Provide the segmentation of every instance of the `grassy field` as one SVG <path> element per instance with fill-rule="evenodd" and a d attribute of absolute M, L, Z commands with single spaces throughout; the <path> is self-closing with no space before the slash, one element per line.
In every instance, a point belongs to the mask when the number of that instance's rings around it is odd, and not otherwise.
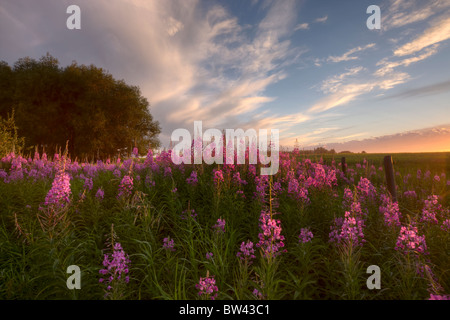
<path fill-rule="evenodd" d="M 94 163 L 75 163 L 63 158 L 46 160 L 36 156 L 28 160 L 15 155 L 3 158 L 0 173 L 0 299 L 286 299 L 428 299 L 433 295 L 442 296 L 450 294 L 450 188 L 449 153 L 427 154 L 393 154 L 399 198 L 397 211 L 386 190 L 381 154 L 346 154 L 347 175 L 343 175 L 339 165 L 341 155 L 322 157 L 281 153 L 279 172 L 271 178 L 259 176 L 257 167 L 247 165 L 231 166 L 213 165 L 173 165 L 167 153 L 153 157 Z M 380 266 L 381 288 L 370 290 L 367 286 L 367 268 L 372 265 Z M 81 271 L 81 289 L 69 290 L 67 267 L 77 265 Z"/>

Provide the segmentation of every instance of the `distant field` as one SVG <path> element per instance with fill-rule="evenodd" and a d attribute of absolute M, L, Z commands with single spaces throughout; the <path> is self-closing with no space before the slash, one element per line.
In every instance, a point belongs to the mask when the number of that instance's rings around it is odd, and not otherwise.
<path fill-rule="evenodd" d="M 319 155 L 305 155 L 304 158 L 309 157 L 316 160 L 320 159 L 322 156 L 325 163 L 330 163 L 334 159 L 336 163 L 340 162 L 342 157 L 345 157 L 347 165 L 354 165 L 361 162 L 366 159 L 370 165 L 372 164 L 377 168 L 383 165 L 383 160 L 386 155 L 391 155 L 394 163 L 394 169 L 399 170 L 400 172 L 408 170 L 416 170 L 419 168 L 423 171 L 429 170 L 432 172 L 436 171 L 440 173 L 445 172 L 448 176 L 450 173 L 450 152 L 439 152 L 435 153 L 384 153 L 364 154 L 360 153 L 338 154 L 333 155 L 329 154 Z"/>

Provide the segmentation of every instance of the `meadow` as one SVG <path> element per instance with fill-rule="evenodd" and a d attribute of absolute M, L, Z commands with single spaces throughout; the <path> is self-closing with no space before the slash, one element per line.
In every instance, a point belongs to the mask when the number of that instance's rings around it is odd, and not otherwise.
<path fill-rule="evenodd" d="M 150 149 L 145 159 L 134 156 L 94 162 L 78 162 L 58 153 L 51 157 L 44 153 L 25 156 L 12 153 L 0 160 L 0 299 L 84 299 L 91 300 L 114 299 L 230 299 L 243 300 L 350 299 L 417 300 L 450 298 L 450 154 L 393 154 L 398 202 L 393 202 L 387 190 L 382 162 L 384 155 L 368 154 L 325 155 L 306 155 L 296 151 L 280 153 L 280 170 L 275 176 L 260 176 L 258 165 L 173 165 L 169 151 L 154 155 Z M 67 288 L 67 267 L 77 265 L 81 271 L 81 289 Z M 379 266 L 381 279 L 380 288 L 369 289 L 367 267 Z M 347 169 L 344 175 L 340 162 L 342 155 L 346 157 Z"/>

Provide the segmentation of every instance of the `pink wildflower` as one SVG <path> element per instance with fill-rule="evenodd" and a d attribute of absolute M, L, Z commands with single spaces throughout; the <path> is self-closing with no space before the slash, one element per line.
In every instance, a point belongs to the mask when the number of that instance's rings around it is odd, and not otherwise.
<path fill-rule="evenodd" d="M 249 265 L 252 263 L 252 259 L 254 259 L 255 258 L 253 245 L 255 244 L 249 240 L 246 242 L 242 242 L 240 247 L 240 251 L 235 255 L 241 259 L 241 261 L 247 261 Z"/>
<path fill-rule="evenodd" d="M 424 235 L 419 237 L 418 232 L 418 228 L 414 225 L 410 225 L 406 227 L 402 226 L 401 228 L 399 237 L 398 237 L 395 249 L 398 250 L 402 250 L 406 254 L 412 252 L 416 253 L 416 254 L 420 253 L 427 254 L 427 247 Z"/>
<path fill-rule="evenodd" d="M 128 284 L 129 278 L 127 274 L 129 273 L 129 269 L 128 265 L 130 261 L 127 254 L 124 251 L 119 242 L 114 245 L 113 252 L 111 257 L 107 254 L 104 255 L 103 266 L 106 268 L 99 270 L 99 273 L 107 277 L 100 278 L 99 282 L 104 282 L 108 284 L 107 290 L 111 290 L 117 281 L 123 281 Z M 122 277 L 125 275 L 124 279 Z"/>
<path fill-rule="evenodd" d="M 205 277 L 200 277 L 199 283 L 195 285 L 196 289 L 198 289 L 199 290 L 198 295 L 201 296 L 206 296 L 206 298 L 211 298 L 209 299 L 213 300 L 217 297 L 218 293 L 218 288 L 215 281 L 214 276 L 209 277 L 209 276 Z M 216 292 L 215 294 L 213 293 Z"/>
<path fill-rule="evenodd" d="M 212 228 L 218 233 L 224 233 L 225 231 L 225 227 L 226 221 L 223 219 L 219 218 L 216 223 Z"/>
<path fill-rule="evenodd" d="M 171 237 L 167 237 L 163 239 L 163 248 L 166 250 L 172 251 L 176 251 L 176 249 L 174 247 L 174 240 L 172 239 L 169 238 Z"/>
<path fill-rule="evenodd" d="M 270 217 L 270 213 L 262 210 L 260 217 L 260 226 L 262 231 L 258 236 L 260 240 L 256 245 L 257 247 L 261 248 L 265 257 L 274 257 L 281 254 L 280 249 L 284 247 L 284 236 L 280 234 L 282 229 L 280 225 L 280 220 L 277 220 Z"/>
<path fill-rule="evenodd" d="M 314 237 L 312 232 L 307 228 L 302 228 L 300 231 L 299 237 L 299 241 L 300 243 L 304 243 L 311 242 L 311 241 L 313 238 Z"/>
<path fill-rule="evenodd" d="M 119 190 L 117 198 L 125 197 L 129 197 L 132 193 L 133 187 L 133 179 L 131 176 L 127 175 L 125 175 L 122 180 L 119 186 Z"/>
<path fill-rule="evenodd" d="M 71 189 L 70 188 L 70 177 L 66 172 L 60 171 L 56 176 L 52 184 L 52 187 L 47 194 L 45 200 L 45 206 L 56 206 L 63 207 L 70 202 Z"/>

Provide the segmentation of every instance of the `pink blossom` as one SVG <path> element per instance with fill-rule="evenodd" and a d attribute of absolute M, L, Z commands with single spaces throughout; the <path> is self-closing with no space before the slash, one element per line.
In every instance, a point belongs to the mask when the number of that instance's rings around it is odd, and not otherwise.
<path fill-rule="evenodd" d="M 115 281 L 123 281 L 128 284 L 129 278 L 127 274 L 129 273 L 129 269 L 128 265 L 130 261 L 127 254 L 124 251 L 119 242 L 114 245 L 113 252 L 111 257 L 107 254 L 104 255 L 103 265 L 105 268 L 98 271 L 104 276 L 109 275 L 109 277 L 100 278 L 99 282 L 103 283 L 104 282 L 108 284 L 107 291 L 112 289 L 111 283 L 113 286 Z M 122 278 L 124 274 L 126 276 Z"/>
<path fill-rule="evenodd" d="M 200 277 L 199 283 L 195 285 L 196 289 L 199 290 L 198 295 L 201 296 L 205 296 L 210 298 L 211 300 L 215 300 L 218 294 L 218 288 L 215 281 L 214 276 L 209 277 L 209 276 L 205 277 Z M 213 293 L 216 292 L 215 294 Z"/>
<path fill-rule="evenodd" d="M 385 225 L 390 226 L 400 226 L 401 213 L 399 209 L 398 202 L 392 202 L 391 198 L 385 194 L 381 194 L 382 205 L 379 208 L 380 214 L 381 212 L 384 216 Z"/>
<path fill-rule="evenodd" d="M 412 252 L 417 254 L 420 253 L 427 254 L 427 247 L 426 243 L 425 236 L 418 236 L 418 228 L 413 224 L 406 226 L 402 226 L 400 230 L 400 234 L 397 240 L 395 250 L 402 250 L 405 254 Z"/>
<path fill-rule="evenodd" d="M 311 242 L 311 241 L 313 238 L 314 237 L 312 232 L 307 228 L 302 228 L 300 231 L 299 237 L 299 241 L 300 243 L 304 243 Z"/>
<path fill-rule="evenodd" d="M 224 233 L 225 231 L 225 227 L 226 221 L 223 219 L 219 218 L 216 223 L 212 228 L 218 233 Z"/>
<path fill-rule="evenodd" d="M 252 263 L 252 259 L 254 259 L 255 258 L 253 245 L 255 244 L 249 240 L 246 241 L 248 242 L 242 242 L 240 247 L 240 251 L 238 252 L 236 256 L 240 258 L 243 261 L 247 261 L 249 265 Z"/>
<path fill-rule="evenodd" d="M 330 239 L 330 242 L 334 242 L 337 244 L 350 245 L 353 247 L 358 246 L 362 246 L 365 242 L 363 230 L 365 226 L 364 222 L 361 218 L 357 216 L 353 216 L 351 212 L 347 211 L 344 217 L 340 217 L 335 219 L 334 224 L 330 227 L 331 231 L 329 235 Z"/>
<path fill-rule="evenodd" d="M 438 218 L 442 211 L 442 207 L 438 202 L 438 196 L 436 195 L 431 195 L 425 200 L 424 201 L 424 206 L 422 210 L 422 214 L 421 221 L 436 224 L 438 223 Z"/>
<path fill-rule="evenodd" d="M 49 206 L 56 206 L 63 207 L 70 202 L 71 189 L 70 188 L 70 176 L 66 172 L 60 171 L 56 176 L 49 191 L 46 196 L 44 205 Z"/>
<path fill-rule="evenodd" d="M 195 185 L 198 183 L 197 174 L 197 172 L 196 171 L 192 171 L 190 177 L 189 176 L 186 180 L 186 182 L 189 184 L 194 186 Z"/>
<path fill-rule="evenodd" d="M 125 197 L 129 197 L 132 193 L 133 187 L 133 179 L 131 176 L 127 175 L 125 175 L 122 180 L 119 186 L 119 190 L 117 198 Z"/>
<path fill-rule="evenodd" d="M 281 253 L 280 249 L 284 247 L 284 236 L 280 234 L 282 229 L 280 225 L 280 220 L 277 220 L 270 217 L 270 213 L 263 210 L 260 216 L 260 227 L 262 231 L 258 236 L 260 241 L 255 245 L 259 248 L 261 248 L 265 257 L 273 257 L 277 256 Z"/>
<path fill-rule="evenodd" d="M 165 250 L 172 251 L 176 251 L 176 249 L 174 247 L 174 240 L 169 237 L 167 237 L 163 239 L 163 247 Z"/>

